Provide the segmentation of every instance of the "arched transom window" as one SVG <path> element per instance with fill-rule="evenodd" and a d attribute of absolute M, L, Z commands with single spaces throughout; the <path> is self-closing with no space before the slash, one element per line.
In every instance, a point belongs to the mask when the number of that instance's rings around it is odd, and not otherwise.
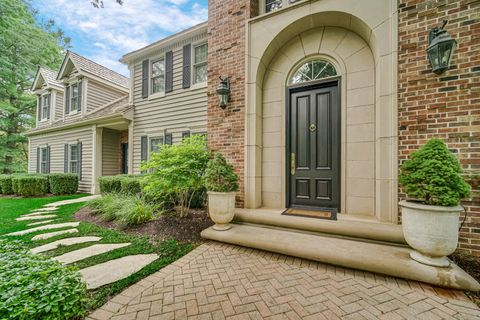
<path fill-rule="evenodd" d="M 295 84 L 307 82 L 321 79 L 337 75 L 335 67 L 329 62 L 325 60 L 321 59 L 315 59 L 306 62 L 299 66 L 290 79 L 288 84 Z"/>

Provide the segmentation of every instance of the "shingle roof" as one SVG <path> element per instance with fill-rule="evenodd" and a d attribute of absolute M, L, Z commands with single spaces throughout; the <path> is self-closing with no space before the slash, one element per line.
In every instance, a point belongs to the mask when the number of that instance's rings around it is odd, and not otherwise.
<path fill-rule="evenodd" d="M 82 70 L 97 76 L 103 79 L 126 88 L 129 89 L 129 79 L 126 77 L 93 61 L 86 58 L 71 51 L 69 51 L 70 57 L 73 61 L 76 66 Z"/>
<path fill-rule="evenodd" d="M 60 82 L 56 80 L 58 72 L 42 66 L 39 67 L 39 72 L 40 72 L 45 82 L 50 85 L 54 85 L 56 86 L 63 87 L 63 84 Z"/>

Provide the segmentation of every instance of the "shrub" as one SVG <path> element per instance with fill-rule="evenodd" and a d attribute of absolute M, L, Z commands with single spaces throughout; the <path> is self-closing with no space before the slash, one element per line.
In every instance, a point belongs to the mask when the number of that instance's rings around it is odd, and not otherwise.
<path fill-rule="evenodd" d="M 100 191 L 102 194 L 111 193 L 117 193 L 121 191 L 121 181 L 123 177 L 121 176 L 102 176 L 98 178 Z"/>
<path fill-rule="evenodd" d="M 163 145 L 158 152 L 152 154 L 150 159 L 146 164 L 142 165 L 142 170 L 152 172 L 145 177 L 145 191 L 152 197 L 168 192 L 172 192 L 175 198 L 175 204 L 179 205 L 179 212 L 181 217 L 187 216 L 186 215 L 196 192 L 202 188 L 202 177 L 208 161 L 209 155 L 206 147 L 205 138 L 200 136 L 193 136 L 183 140 L 181 144 L 173 145 Z"/>
<path fill-rule="evenodd" d="M 205 206 L 206 196 L 206 190 L 203 186 L 202 188 L 194 192 L 193 196 L 191 200 L 190 207 L 193 208 L 202 208 Z"/>
<path fill-rule="evenodd" d="M 470 196 L 470 187 L 464 180 L 461 175 L 462 170 L 458 160 L 447 148 L 443 141 L 439 139 L 431 139 L 422 147 L 418 150 L 412 153 L 411 157 L 402 164 L 399 180 L 403 187 L 409 198 L 421 201 L 428 205 L 451 206 L 458 205 L 462 199 Z"/>
<path fill-rule="evenodd" d="M 48 175 L 50 190 L 51 193 L 55 195 L 68 194 L 73 194 L 77 192 L 78 188 L 78 175 L 69 173 L 54 173 Z"/>
<path fill-rule="evenodd" d="M 0 240 L 0 289 L 0 319 L 74 319 L 80 319 L 85 316 L 88 302 L 86 286 L 82 281 L 80 275 L 75 268 L 63 265 L 42 255 L 31 254 L 28 249 L 18 241 L 10 241 Z"/>
<path fill-rule="evenodd" d="M 121 186 L 120 194 L 121 193 L 127 195 L 140 195 L 142 192 L 142 182 L 140 177 L 130 176 L 125 176 L 120 180 Z"/>
<path fill-rule="evenodd" d="M 209 161 L 205 172 L 204 179 L 205 186 L 208 191 L 221 192 L 233 192 L 238 190 L 238 178 L 232 166 L 228 164 L 226 160 L 221 153 L 216 153 L 213 159 Z"/>
<path fill-rule="evenodd" d="M 48 192 L 48 180 L 45 176 L 29 175 L 23 176 L 15 176 L 12 180 L 12 185 L 14 193 L 19 195 L 26 196 L 33 196 L 42 195 Z"/>
<path fill-rule="evenodd" d="M 13 194 L 12 181 L 12 175 L 0 175 L 0 193 L 8 195 L 11 194 Z"/>

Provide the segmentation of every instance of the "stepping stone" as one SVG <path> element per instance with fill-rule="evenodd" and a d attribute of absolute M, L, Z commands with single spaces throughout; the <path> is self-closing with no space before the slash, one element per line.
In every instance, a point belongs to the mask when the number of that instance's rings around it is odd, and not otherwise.
<path fill-rule="evenodd" d="M 90 195 L 92 196 L 88 196 L 80 198 L 65 200 L 55 202 L 44 205 L 44 207 L 55 207 L 70 204 L 82 202 L 84 202 L 96 199 L 102 196 L 100 195 Z"/>
<path fill-rule="evenodd" d="M 16 221 L 36 220 L 47 219 L 56 217 L 58 216 L 54 214 L 52 215 L 46 215 L 30 216 L 17 218 Z"/>
<path fill-rule="evenodd" d="M 32 213 L 21 215 L 21 217 L 27 217 L 36 216 L 43 215 L 52 214 L 55 212 L 34 212 Z"/>
<path fill-rule="evenodd" d="M 48 220 L 37 222 L 27 224 L 27 226 L 32 226 L 44 224 L 50 223 L 54 221 L 54 219 L 52 220 Z"/>
<path fill-rule="evenodd" d="M 30 250 L 32 253 L 39 253 L 48 251 L 53 250 L 59 247 L 60 246 L 67 246 L 89 242 L 96 242 L 100 240 L 101 240 L 101 237 L 88 236 L 86 237 L 75 237 L 62 239 L 34 248 Z"/>
<path fill-rule="evenodd" d="M 87 284 L 87 289 L 95 289 L 107 284 L 109 284 L 125 278 L 137 272 L 154 261 L 158 259 L 158 255 L 154 254 L 145 254 L 141 255 L 132 255 L 112 260 L 80 270 L 83 279 Z"/>
<path fill-rule="evenodd" d="M 66 264 L 70 264 L 87 258 L 109 252 L 110 251 L 124 247 L 129 246 L 131 243 L 120 243 L 116 244 L 98 244 L 66 253 L 57 257 L 53 257 L 53 259 Z"/>
<path fill-rule="evenodd" d="M 51 206 L 53 207 L 47 207 L 36 209 L 34 210 L 37 211 L 54 211 L 58 209 L 59 208 L 55 207 Z"/>
<path fill-rule="evenodd" d="M 67 227 L 78 227 L 80 223 L 81 222 L 69 222 L 67 223 L 51 224 L 33 228 L 28 229 L 11 233 L 5 235 L 8 236 L 19 236 L 43 230 L 47 230 L 56 229 Z"/>
<path fill-rule="evenodd" d="M 79 232 L 78 229 L 74 228 L 70 229 L 68 229 L 54 232 L 42 234 L 37 235 L 33 237 L 32 238 L 33 241 L 42 240 L 48 239 L 56 236 L 66 234 L 77 233 Z"/>

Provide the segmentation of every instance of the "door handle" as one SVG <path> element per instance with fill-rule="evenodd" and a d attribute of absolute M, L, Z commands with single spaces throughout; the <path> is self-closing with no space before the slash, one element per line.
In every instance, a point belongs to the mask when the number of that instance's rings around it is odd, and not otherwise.
<path fill-rule="evenodd" d="M 295 170 L 296 164 L 295 157 L 295 153 L 291 153 L 290 166 L 290 172 L 292 176 L 295 175 Z"/>

